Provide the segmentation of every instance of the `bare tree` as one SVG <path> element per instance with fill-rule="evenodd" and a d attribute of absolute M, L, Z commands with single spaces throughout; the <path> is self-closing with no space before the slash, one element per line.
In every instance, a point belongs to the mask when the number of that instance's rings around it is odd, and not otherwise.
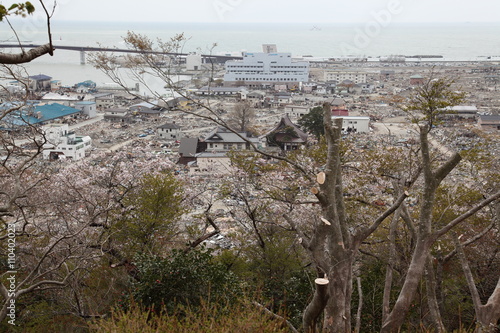
<path fill-rule="evenodd" d="M 229 119 L 228 124 L 233 128 L 241 132 L 245 132 L 249 130 L 253 124 L 255 120 L 255 111 L 250 102 L 248 101 L 239 101 L 234 107 L 232 111 L 228 113 Z"/>

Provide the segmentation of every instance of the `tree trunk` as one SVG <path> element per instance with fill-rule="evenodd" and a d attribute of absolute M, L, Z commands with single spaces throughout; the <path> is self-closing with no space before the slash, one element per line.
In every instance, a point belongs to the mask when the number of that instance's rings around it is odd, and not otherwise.
<path fill-rule="evenodd" d="M 417 242 L 409 268 L 406 275 L 405 281 L 393 309 L 384 322 L 381 331 L 383 333 L 398 333 L 405 319 L 416 291 L 425 268 L 426 263 L 429 252 L 429 245 L 427 241 L 422 241 L 420 238 Z"/>
<path fill-rule="evenodd" d="M 479 333 L 493 333 L 497 332 L 497 325 L 500 319 L 500 277 L 494 291 L 488 300 L 486 305 L 481 305 L 479 313 L 477 314 L 478 320 L 481 325 L 478 330 Z"/>
<path fill-rule="evenodd" d="M 306 308 L 304 312 L 303 319 L 303 326 L 304 332 L 309 333 L 316 333 L 316 329 L 318 320 L 322 313 L 327 303 L 329 296 L 328 292 L 328 288 L 329 280 L 322 278 L 317 278 L 315 281 L 316 288 L 315 293 L 312 300 Z"/>
<path fill-rule="evenodd" d="M 393 272 L 394 266 L 396 262 L 396 231 L 399 219 L 401 215 L 401 207 L 396 210 L 396 211 L 391 221 L 389 233 L 389 246 L 390 246 L 388 262 L 386 266 L 386 273 L 384 286 L 382 306 L 382 321 L 385 321 L 390 311 L 390 297 L 392 286 L 393 276 Z"/>
<path fill-rule="evenodd" d="M 361 321 L 361 317 L 363 305 L 363 295 L 361 282 L 361 278 L 359 276 L 355 279 L 357 280 L 358 294 L 358 306 L 356 318 L 356 323 L 354 332 L 356 333 L 360 333 Z"/>
<path fill-rule="evenodd" d="M 435 274 L 433 264 L 432 255 L 429 255 L 426 269 L 425 273 L 426 289 L 428 305 L 430 313 L 434 331 L 440 333 L 446 331 L 443 323 L 439 307 L 436 291 L 437 288 Z"/>
<path fill-rule="evenodd" d="M 488 300 L 486 305 L 482 305 L 477 287 L 476 287 L 472 273 L 461 244 L 458 238 L 455 238 L 455 243 L 457 251 L 471 294 L 478 323 L 478 333 L 492 333 L 496 332 L 497 324 L 500 319 L 500 277 L 494 291 Z"/>
<path fill-rule="evenodd" d="M 351 333 L 350 310 L 350 299 L 352 280 L 351 269 L 352 271 L 352 262 L 349 257 L 345 256 L 344 260 L 337 261 L 336 265 L 332 265 L 332 272 L 330 275 L 329 296 L 329 300 L 325 309 L 324 328 L 324 332 L 333 333 Z"/>

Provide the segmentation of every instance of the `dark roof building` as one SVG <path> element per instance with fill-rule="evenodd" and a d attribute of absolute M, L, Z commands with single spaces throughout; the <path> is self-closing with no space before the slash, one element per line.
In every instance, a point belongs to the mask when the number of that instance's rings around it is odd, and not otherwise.
<path fill-rule="evenodd" d="M 308 134 L 304 132 L 296 125 L 289 119 L 288 115 L 284 115 L 281 119 L 277 126 L 272 130 L 265 135 L 266 140 L 269 147 L 280 147 L 284 151 L 295 150 L 307 143 Z"/>

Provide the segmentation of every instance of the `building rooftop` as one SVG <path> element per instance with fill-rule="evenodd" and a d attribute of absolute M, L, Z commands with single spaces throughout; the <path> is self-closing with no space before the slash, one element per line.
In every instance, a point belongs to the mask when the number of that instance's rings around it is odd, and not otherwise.
<path fill-rule="evenodd" d="M 22 126 L 27 124 L 36 124 L 60 118 L 81 112 L 80 110 L 70 107 L 56 103 L 51 104 L 36 106 L 34 108 L 26 109 L 20 111 L 12 114 L 10 119 L 13 125 L 18 125 Z"/>

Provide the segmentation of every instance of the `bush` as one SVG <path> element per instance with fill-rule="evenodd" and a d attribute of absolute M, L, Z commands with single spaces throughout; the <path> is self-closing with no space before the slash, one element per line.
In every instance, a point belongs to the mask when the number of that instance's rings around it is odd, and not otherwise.
<path fill-rule="evenodd" d="M 207 303 L 203 302 L 194 310 L 188 307 L 183 309 L 182 314 L 163 312 L 157 315 L 135 304 L 131 305 L 129 311 L 119 310 L 113 312 L 111 318 L 100 320 L 92 325 L 92 331 L 106 333 L 113 333 L 117 332 L 124 333 L 151 333 L 164 332 L 187 333 L 208 332 L 212 333 L 225 332 L 230 333 L 234 332 L 259 333 L 284 333 L 289 331 L 285 323 L 281 320 L 272 319 L 258 308 L 251 304 L 238 302 L 231 305 L 224 305 L 220 303 Z"/>
<path fill-rule="evenodd" d="M 140 281 L 134 281 L 131 296 L 134 300 L 154 311 L 158 311 L 163 308 L 170 313 L 177 310 L 179 306 L 189 306 L 193 308 L 199 307 L 203 301 L 208 303 L 219 302 L 226 303 L 235 301 L 241 293 L 240 284 L 235 275 L 222 264 L 214 261 L 211 251 L 193 249 L 187 253 L 180 250 L 173 250 L 168 258 L 161 258 L 149 255 L 140 255 L 136 257 L 135 263 L 139 272 Z"/>

